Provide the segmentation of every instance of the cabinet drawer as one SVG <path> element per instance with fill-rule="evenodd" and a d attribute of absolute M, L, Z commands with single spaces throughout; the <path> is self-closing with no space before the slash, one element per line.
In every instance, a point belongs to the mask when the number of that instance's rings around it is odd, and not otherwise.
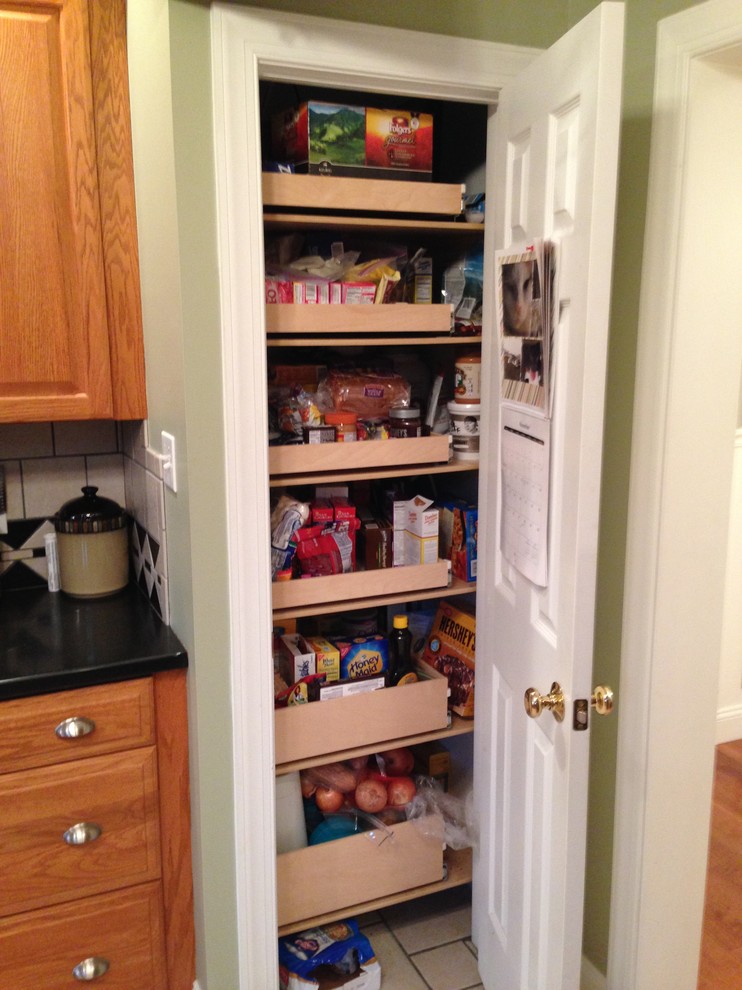
<path fill-rule="evenodd" d="M 149 747 L 125 753 L 87 759 L 57 767 L 42 768 L 0 776 L 0 872 L 3 894 L 0 900 L 0 917 L 157 878 L 160 871 L 156 760 L 155 748 Z M 100 828 L 100 835 L 77 846 L 64 840 L 65 831 L 81 823 L 90 823 Z"/>
<path fill-rule="evenodd" d="M 418 682 L 398 688 L 388 688 L 349 697 L 275 710 L 275 763 L 280 764 L 326 754 L 330 762 L 333 752 L 380 744 L 403 737 L 447 728 L 448 720 L 447 706 L 448 680 L 431 667 L 432 676 Z"/>
<path fill-rule="evenodd" d="M 93 957 L 105 959 L 109 967 L 104 977 L 91 982 L 111 990 L 167 990 L 164 959 L 163 917 L 159 884 L 151 883 L 122 891 L 89 898 L 64 906 L 25 913 L 12 918 L 0 919 L 0 958 L 2 962 L 2 985 L 10 990 L 67 990 L 82 985 L 73 975 L 73 968 L 84 960 Z"/>
<path fill-rule="evenodd" d="M 432 816 L 423 822 L 408 821 L 390 827 L 391 836 L 378 831 L 367 832 L 282 854 L 277 859 L 278 926 L 285 925 L 347 908 L 401 891 L 441 880 L 443 872 L 443 828 L 440 818 Z"/>
<path fill-rule="evenodd" d="M 153 744 L 155 721 L 151 678 L 84 688 L 35 697 L 5 701 L 0 704 L 0 773 L 74 760 L 84 755 L 96 755 Z M 85 719 L 86 723 L 78 724 L 89 730 L 86 734 L 65 738 L 61 726 L 67 719 Z M 68 731 L 76 732 L 74 724 Z"/>

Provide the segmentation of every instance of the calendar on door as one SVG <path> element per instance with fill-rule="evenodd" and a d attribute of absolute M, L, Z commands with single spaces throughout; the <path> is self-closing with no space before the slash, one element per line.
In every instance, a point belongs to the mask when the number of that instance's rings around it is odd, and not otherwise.
<path fill-rule="evenodd" d="M 502 513 L 501 548 L 504 557 L 525 576 L 539 586 L 547 585 L 547 548 L 549 493 L 550 421 L 523 409 L 503 405 L 502 414 L 501 458 L 502 472 Z"/>

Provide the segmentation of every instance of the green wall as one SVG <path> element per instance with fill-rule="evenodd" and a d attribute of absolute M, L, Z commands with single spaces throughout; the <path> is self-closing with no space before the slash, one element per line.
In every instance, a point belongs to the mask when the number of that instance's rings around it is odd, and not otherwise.
<path fill-rule="evenodd" d="M 188 690 L 197 957 L 200 990 L 232 990 L 238 986 L 232 781 L 231 686 L 227 593 L 224 466 L 215 210 L 211 131 L 209 23 L 208 5 L 172 4 L 165 0 L 129 0 L 127 7 L 131 101 L 151 446 L 160 450 L 160 430 L 167 429 L 176 439 L 178 493 L 166 493 L 167 542 L 172 626 L 189 651 Z"/>
<path fill-rule="evenodd" d="M 143 22 L 132 43 L 142 50 L 134 66 L 136 88 L 145 90 L 134 116 L 148 117 L 147 96 L 158 102 L 163 130 L 142 127 L 139 154 L 145 166 L 137 177 L 140 229 L 146 232 L 142 261 L 143 285 L 150 285 L 150 317 L 145 319 L 151 423 L 156 429 L 172 427 L 185 443 L 188 487 L 168 504 L 168 539 L 179 568 L 175 579 L 174 625 L 191 652 L 191 727 L 193 760 L 199 981 L 203 990 L 233 990 L 237 985 L 237 964 L 232 820 L 229 644 L 226 610 L 226 548 L 214 190 L 211 130 L 208 0 L 129 0 L 129 18 Z M 628 0 L 616 247 L 608 374 L 596 633 L 596 681 L 619 686 L 623 575 L 635 351 L 650 133 L 656 21 L 691 5 L 687 0 Z M 595 5 L 591 0 L 544 0 L 538 5 L 508 0 L 378 0 L 371 8 L 365 0 L 244 0 L 252 6 L 361 21 L 545 48 Z M 600 971 L 606 970 L 610 894 L 617 718 L 593 722 L 584 952 Z M 159 77 L 169 66 L 172 79 L 172 122 L 166 122 Z M 180 257 L 179 284 L 173 288 L 173 265 Z M 162 47 L 169 31 L 171 57 Z M 173 216 L 172 197 L 177 190 L 177 215 Z"/>

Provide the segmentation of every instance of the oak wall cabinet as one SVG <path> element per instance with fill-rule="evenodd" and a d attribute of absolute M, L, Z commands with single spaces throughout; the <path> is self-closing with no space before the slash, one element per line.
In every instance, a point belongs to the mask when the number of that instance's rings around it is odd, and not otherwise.
<path fill-rule="evenodd" d="M 147 417 L 127 69 L 125 0 L 59 0 L 0 0 L 0 323 L 0 422 L 94 419 L 141 419 Z"/>

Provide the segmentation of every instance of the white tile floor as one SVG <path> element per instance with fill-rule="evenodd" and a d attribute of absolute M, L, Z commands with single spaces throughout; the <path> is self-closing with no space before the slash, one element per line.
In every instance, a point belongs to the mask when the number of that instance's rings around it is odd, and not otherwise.
<path fill-rule="evenodd" d="M 467 885 L 427 897 L 403 903 L 359 918 L 359 923 L 371 943 L 382 969 L 382 990 L 483 990 L 477 968 L 475 949 L 471 942 L 471 888 Z"/>

